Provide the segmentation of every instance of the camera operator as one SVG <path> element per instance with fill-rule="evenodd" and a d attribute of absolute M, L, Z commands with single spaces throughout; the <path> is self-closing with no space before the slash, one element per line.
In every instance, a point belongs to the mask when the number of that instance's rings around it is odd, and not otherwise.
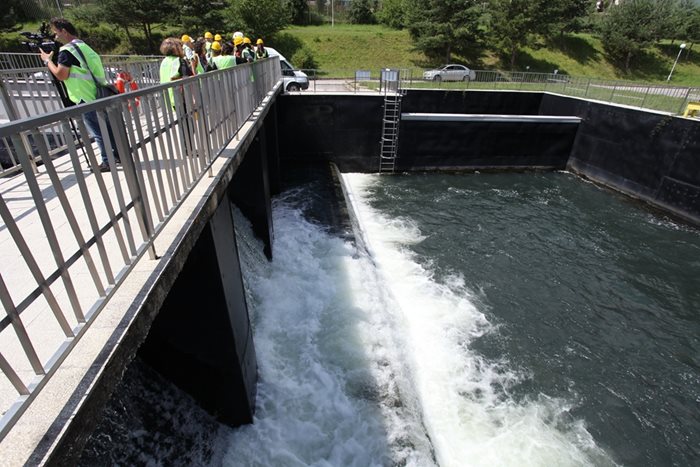
<path fill-rule="evenodd" d="M 91 48 L 77 37 L 76 29 L 68 20 L 61 18 L 52 18 L 49 22 L 56 41 L 66 45 L 60 46 L 57 63 L 52 62 L 53 51 L 49 53 L 40 48 L 40 55 L 44 63 L 55 77 L 65 84 L 69 99 L 76 104 L 92 102 L 97 99 L 97 86 L 93 77 L 100 82 L 106 84 L 104 69 L 99 55 Z M 90 134 L 96 141 L 102 157 L 102 162 L 98 168 L 102 173 L 110 170 L 96 110 L 84 114 L 84 119 Z M 109 135 L 114 155 L 115 161 L 119 162 L 112 131 L 108 124 Z"/>

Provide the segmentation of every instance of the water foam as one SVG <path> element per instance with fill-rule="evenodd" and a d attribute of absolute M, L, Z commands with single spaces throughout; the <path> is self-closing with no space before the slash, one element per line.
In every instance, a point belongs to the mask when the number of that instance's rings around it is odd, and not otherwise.
<path fill-rule="evenodd" d="M 259 369 L 258 393 L 254 423 L 236 430 L 230 437 L 225 463 L 231 465 L 333 465 L 342 466 L 403 465 L 434 465 L 430 445 L 410 395 L 402 393 L 405 377 L 394 345 L 391 316 L 383 311 L 388 308 L 373 276 L 371 262 L 350 244 L 332 236 L 303 218 L 303 206 L 294 203 L 303 197 L 296 191 L 275 202 L 273 212 L 275 231 L 273 263 L 265 264 L 260 255 L 261 247 L 253 240 L 250 227 L 239 213 L 235 213 L 239 251 L 243 259 Z"/>
<path fill-rule="evenodd" d="M 372 191 L 381 178 L 374 175 L 347 174 L 342 177 L 349 188 L 368 247 L 376 262 L 380 278 L 396 302 L 396 316 L 410 378 L 413 382 L 423 420 L 433 444 L 438 463 L 442 466 L 485 465 L 603 465 L 612 463 L 602 450 L 598 448 L 582 422 L 571 417 L 567 402 L 540 395 L 528 401 L 517 401 L 508 393 L 515 383 L 529 376 L 526 371 L 513 369 L 507 361 L 495 362 L 486 360 L 470 348 L 470 343 L 485 332 L 497 332 L 474 303 L 478 302 L 457 274 L 439 283 L 434 278 L 429 265 L 420 265 L 406 246 L 422 240 L 419 229 L 408 219 L 389 219 L 371 206 Z"/>

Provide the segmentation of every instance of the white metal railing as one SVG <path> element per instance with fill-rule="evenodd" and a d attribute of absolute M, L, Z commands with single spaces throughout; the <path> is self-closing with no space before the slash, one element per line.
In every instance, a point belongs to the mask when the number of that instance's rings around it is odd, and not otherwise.
<path fill-rule="evenodd" d="M 279 59 L 273 58 L 206 74 L 64 109 L 0 126 L 0 144 L 22 168 L 15 176 L 0 178 L 0 242 L 2 250 L 0 265 L 0 302 L 7 315 L 0 321 L 0 401 L 3 415 L 0 419 L 0 438 L 4 436 L 51 375 L 139 257 L 147 253 L 155 259 L 154 238 L 198 180 L 209 172 L 212 163 L 264 99 L 282 84 Z M 111 129 L 113 136 L 103 138 L 111 171 L 103 173 L 97 170 L 101 158 L 90 142 L 84 116 L 96 110 L 103 136 Z M 91 168 L 82 166 L 85 159 Z"/>

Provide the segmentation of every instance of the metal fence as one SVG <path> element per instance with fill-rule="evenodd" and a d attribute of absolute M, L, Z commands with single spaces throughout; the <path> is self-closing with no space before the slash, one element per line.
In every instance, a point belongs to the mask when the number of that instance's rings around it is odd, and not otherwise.
<path fill-rule="evenodd" d="M 475 78 L 457 82 L 447 81 L 426 81 L 413 74 L 411 70 L 401 70 L 402 84 L 403 89 L 428 89 L 432 88 L 462 90 L 466 89 L 485 90 L 510 90 L 558 93 L 565 95 L 675 114 L 682 114 L 688 103 L 700 101 L 700 88 L 652 84 L 642 84 L 633 82 L 595 79 L 578 77 L 555 73 L 510 72 L 484 70 L 475 71 Z M 381 70 L 360 70 L 350 73 L 342 73 L 323 70 L 303 70 L 310 78 L 309 92 L 380 92 Z"/>
<path fill-rule="evenodd" d="M 138 258 L 147 253 L 155 259 L 154 238 L 200 178 L 210 171 L 210 166 L 260 104 L 281 82 L 281 70 L 277 57 L 255 63 L 231 68 L 100 100 L 0 126 L 0 143 L 21 169 L 15 176 L 0 178 L 0 243 L 2 247 L 0 266 L 0 300 L 7 316 L 0 323 L 0 396 L 3 416 L 0 420 L 0 438 L 4 435 L 50 376 Z M 84 114 L 96 111 L 103 136 L 112 131 L 113 137 L 103 139 L 111 171 L 99 172 L 100 154 L 90 140 Z"/>
<path fill-rule="evenodd" d="M 476 71 L 475 79 L 462 82 L 428 82 L 421 80 L 412 80 L 408 87 L 415 88 L 435 87 L 453 89 L 515 90 L 549 92 L 599 101 L 676 114 L 682 114 L 689 102 L 700 100 L 700 88 L 664 85 L 646 84 L 624 81 L 606 80 L 578 77 L 560 74 L 520 72 L 485 71 Z"/>
<path fill-rule="evenodd" d="M 26 53 L 0 52 L 0 70 L 20 70 L 32 68 L 40 68 L 44 66 L 39 53 Z M 100 55 L 104 65 L 116 63 L 136 62 L 156 60 L 160 60 L 164 57 L 153 55 Z"/>
<path fill-rule="evenodd" d="M 64 108 L 57 86 L 52 81 L 50 73 L 46 67 L 17 70 L 0 70 L 0 123 L 28 118 L 46 114 Z M 126 71 L 132 76 L 138 88 L 147 88 L 159 84 L 159 72 L 160 60 L 152 58 L 141 60 L 133 60 L 104 64 L 106 76 L 110 82 L 114 82 L 117 74 L 121 71 Z M 12 159 L 12 152 L 0 147 L 0 176 L 10 174 L 21 168 L 16 160 Z M 50 151 L 52 155 L 66 150 L 66 138 L 71 137 L 72 133 L 65 134 L 60 131 L 55 131 L 56 142 L 51 147 Z M 78 140 L 73 142 L 78 145 Z"/>

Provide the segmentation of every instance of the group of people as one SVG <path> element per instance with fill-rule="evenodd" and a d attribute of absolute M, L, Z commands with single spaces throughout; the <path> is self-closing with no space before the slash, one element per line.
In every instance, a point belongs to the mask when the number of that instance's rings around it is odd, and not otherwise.
<path fill-rule="evenodd" d="M 160 81 L 164 83 L 213 70 L 229 68 L 239 64 L 252 62 L 269 56 L 262 39 L 258 39 L 254 48 L 251 41 L 240 32 L 234 33 L 231 41 L 224 41 L 220 35 L 207 32 L 204 36 L 194 41 L 187 35 L 183 35 L 181 39 L 173 38 L 166 38 L 161 45 L 160 50 L 165 57 L 160 66 Z M 54 77 L 65 85 L 68 98 L 74 104 L 88 103 L 96 100 L 98 96 L 98 86 L 108 86 L 104 69 L 100 56 L 83 41 L 78 38 L 76 29 L 71 22 L 63 18 L 52 18 L 49 24 L 57 42 L 62 43 L 56 58 L 53 51 L 49 52 L 39 49 L 40 57 Z M 84 113 L 83 117 L 89 134 L 96 142 L 100 151 L 101 162 L 95 169 L 104 172 L 112 169 L 108 155 L 105 149 L 104 139 L 96 110 Z M 111 126 L 106 124 L 115 165 L 120 163 Z M 123 89 L 129 86 L 133 89 L 133 80 L 128 76 L 121 76 Z M 172 89 L 170 93 L 172 102 Z"/>
<path fill-rule="evenodd" d="M 167 38 L 161 43 L 160 50 L 161 54 L 165 56 L 160 69 L 160 81 L 163 83 L 203 73 L 209 71 L 225 69 L 241 64 L 248 63 L 270 57 L 264 46 L 264 41 L 258 38 L 254 47 L 251 40 L 241 32 L 234 32 L 231 41 L 225 41 L 219 33 L 215 35 L 207 31 L 203 36 L 194 41 L 187 33 L 180 38 Z"/>

